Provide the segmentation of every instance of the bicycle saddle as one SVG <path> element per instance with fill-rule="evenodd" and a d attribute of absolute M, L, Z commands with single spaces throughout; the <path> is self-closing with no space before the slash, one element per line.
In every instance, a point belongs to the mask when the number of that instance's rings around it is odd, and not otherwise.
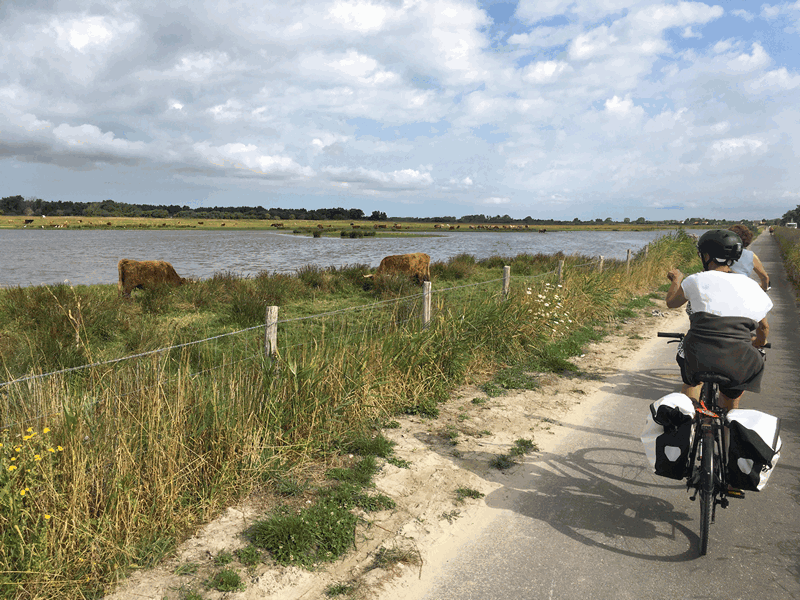
<path fill-rule="evenodd" d="M 704 372 L 698 372 L 694 374 L 694 379 L 699 382 L 705 382 L 717 384 L 723 387 L 726 387 L 734 382 L 724 375 L 714 372 L 702 371 Z"/>

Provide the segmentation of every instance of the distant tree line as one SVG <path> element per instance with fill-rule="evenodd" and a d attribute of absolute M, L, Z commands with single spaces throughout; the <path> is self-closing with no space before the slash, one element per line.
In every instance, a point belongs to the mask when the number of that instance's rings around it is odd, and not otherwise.
<path fill-rule="evenodd" d="M 784 223 L 792 222 L 796 223 L 800 221 L 800 204 L 795 209 L 791 210 L 784 214 L 780 221 L 781 224 L 786 224 Z"/>
<path fill-rule="evenodd" d="M 48 216 L 127 217 L 205 219 L 318 220 L 335 220 L 356 221 L 361 220 L 410 222 L 457 223 L 521 224 L 542 226 L 553 225 L 619 224 L 610 217 L 584 220 L 577 218 L 571 220 L 537 219 L 530 216 L 520 219 L 505 215 L 494 216 L 481 214 L 468 215 L 458 218 L 454 216 L 426 217 L 387 217 L 385 212 L 374 210 L 368 218 L 363 210 L 354 208 L 346 209 L 341 207 L 306 210 L 302 208 L 224 207 L 204 207 L 192 208 L 188 206 L 168 205 L 129 204 L 108 200 L 96 202 L 48 201 L 37 198 L 28 198 L 18 195 L 0 198 L 0 215 Z M 623 219 L 622 223 L 727 226 L 741 221 L 732 221 L 699 217 L 682 220 L 649 221 L 642 216 L 632 221 L 628 218 Z M 787 212 L 782 219 L 762 220 L 768 224 L 776 224 L 791 221 L 797 222 L 800 218 L 800 205 L 794 210 Z M 748 221 L 751 225 L 756 222 Z"/>
<path fill-rule="evenodd" d="M 329 208 L 310 210 L 299 208 L 269 208 L 244 206 L 240 207 L 208 207 L 192 208 L 188 206 L 164 205 L 129 204 L 108 200 L 97 202 L 47 201 L 40 199 L 28 198 L 19 195 L 0 198 L 0 215 L 50 216 L 125 217 L 227 219 L 275 219 L 332 220 L 387 220 L 386 212 L 374 211 L 370 217 L 366 217 L 362 209 Z"/>

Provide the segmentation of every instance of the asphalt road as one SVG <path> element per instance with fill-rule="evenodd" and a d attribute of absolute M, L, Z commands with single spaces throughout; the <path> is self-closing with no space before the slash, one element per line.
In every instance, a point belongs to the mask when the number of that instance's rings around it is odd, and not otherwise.
<path fill-rule="evenodd" d="M 679 388 L 679 374 L 674 360 L 675 346 L 653 339 L 630 371 L 615 376 L 605 384 L 602 398 L 590 416 L 577 422 L 564 420 L 572 432 L 548 455 L 532 455 L 508 484 L 484 499 L 495 515 L 479 535 L 461 546 L 440 570 L 424 574 L 427 581 L 406 597 L 432 600 L 561 599 L 611 598 L 636 600 L 678 598 L 783 600 L 800 597 L 800 362 L 800 329 L 794 295 L 787 283 L 775 240 L 764 234 L 752 246 L 772 279 L 771 343 L 761 394 L 745 394 L 742 408 L 753 408 L 781 417 L 783 448 L 780 461 L 765 489 L 718 511 L 710 532 L 709 553 L 701 558 L 698 551 L 699 503 L 690 501 L 684 484 L 652 475 L 639 438 L 649 403 Z"/>

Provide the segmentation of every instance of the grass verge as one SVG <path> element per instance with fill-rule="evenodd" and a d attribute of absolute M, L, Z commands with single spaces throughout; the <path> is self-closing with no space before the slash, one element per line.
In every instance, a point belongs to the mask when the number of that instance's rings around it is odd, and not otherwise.
<path fill-rule="evenodd" d="M 779 246 L 787 276 L 792 283 L 796 291 L 800 293 L 800 230 L 783 227 L 777 227 L 774 234 Z"/>

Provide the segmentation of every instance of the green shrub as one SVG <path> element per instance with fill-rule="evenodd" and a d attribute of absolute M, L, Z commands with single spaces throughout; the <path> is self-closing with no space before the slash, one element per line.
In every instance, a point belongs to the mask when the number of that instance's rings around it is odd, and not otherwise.
<path fill-rule="evenodd" d="M 446 263 L 438 262 L 434 262 L 431 266 L 431 277 L 436 279 L 449 280 L 453 281 L 467 279 L 474 275 L 477 268 L 477 264 L 474 256 L 467 254 L 460 254 L 449 259 Z"/>
<path fill-rule="evenodd" d="M 228 592 L 243 591 L 245 587 L 240 575 L 233 569 L 228 568 L 220 571 L 211 576 L 205 583 L 210 588 L 222 592 Z"/>
<path fill-rule="evenodd" d="M 256 522 L 249 530 L 247 534 L 254 546 L 261 548 L 269 552 L 275 561 L 283 565 L 293 564 L 309 566 L 316 562 L 325 562 L 334 560 L 346 552 L 353 544 L 357 517 L 344 507 L 334 501 L 324 499 L 299 513 L 283 509 L 264 520 Z"/>

